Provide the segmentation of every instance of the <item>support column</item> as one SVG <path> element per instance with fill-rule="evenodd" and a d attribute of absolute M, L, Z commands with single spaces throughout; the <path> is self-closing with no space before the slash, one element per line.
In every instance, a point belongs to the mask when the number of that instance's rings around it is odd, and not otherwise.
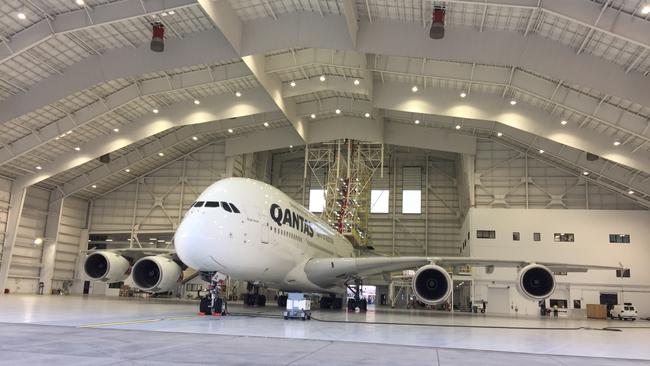
<path fill-rule="evenodd" d="M 54 189 L 50 194 L 43 244 L 42 258 L 39 279 L 44 285 L 43 294 L 51 294 L 52 282 L 55 266 L 56 250 L 59 234 L 60 222 L 63 206 L 64 198 Z"/>
<path fill-rule="evenodd" d="M 233 177 L 234 175 L 235 156 L 230 156 L 226 157 L 226 171 L 225 176 L 228 177 Z"/>
<path fill-rule="evenodd" d="M 20 188 L 12 187 L 10 199 L 7 224 L 6 229 L 6 233 L 3 245 L 2 260 L 0 263 L 0 294 L 3 294 L 6 287 L 12 256 L 13 249 L 15 245 L 20 219 L 24 205 L 26 193 L 26 188 Z"/>

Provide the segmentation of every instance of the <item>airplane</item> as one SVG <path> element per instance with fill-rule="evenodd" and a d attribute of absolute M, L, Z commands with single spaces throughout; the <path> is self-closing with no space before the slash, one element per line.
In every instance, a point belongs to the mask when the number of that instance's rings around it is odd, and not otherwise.
<path fill-rule="evenodd" d="M 358 296 L 358 286 L 369 276 L 417 268 L 412 279 L 412 287 L 416 298 L 424 304 L 435 305 L 446 302 L 452 291 L 452 280 L 447 268 L 457 269 L 461 266 L 485 267 L 490 274 L 496 267 L 518 267 L 517 288 L 524 297 L 537 301 L 550 297 L 555 289 L 554 272 L 584 272 L 590 269 L 603 270 L 620 270 L 621 266 L 604 266 L 473 258 L 469 257 L 426 257 L 410 256 L 398 257 L 371 255 L 354 247 L 350 241 L 326 222 L 296 202 L 280 190 L 266 183 L 248 178 L 225 178 L 214 183 L 203 191 L 187 212 L 175 233 L 174 251 L 160 253 L 153 249 L 106 249 L 89 251 L 83 268 L 90 279 L 109 283 L 123 281 L 130 275 L 136 287 L 147 292 L 166 292 L 177 286 L 185 268 L 190 267 L 201 272 L 206 280 L 217 273 L 229 276 L 233 279 L 284 291 L 330 294 L 321 298 L 321 307 L 340 308 L 343 300 L 334 297 L 354 285 L 356 289 L 355 298 L 348 300 L 347 308 L 366 310 L 366 302 Z M 139 251 L 145 255 L 136 261 L 133 251 Z"/>

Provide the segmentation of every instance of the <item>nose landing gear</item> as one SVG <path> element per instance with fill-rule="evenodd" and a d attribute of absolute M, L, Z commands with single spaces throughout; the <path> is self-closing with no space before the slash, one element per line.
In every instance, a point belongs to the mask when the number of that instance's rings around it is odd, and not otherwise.
<path fill-rule="evenodd" d="M 199 291 L 200 302 L 199 315 L 213 315 L 217 316 L 222 315 L 227 315 L 227 303 L 220 293 L 220 286 L 223 284 L 224 280 L 218 272 L 205 272 L 200 275 L 205 279 L 210 278 L 210 283 L 207 294 L 202 297 Z"/>

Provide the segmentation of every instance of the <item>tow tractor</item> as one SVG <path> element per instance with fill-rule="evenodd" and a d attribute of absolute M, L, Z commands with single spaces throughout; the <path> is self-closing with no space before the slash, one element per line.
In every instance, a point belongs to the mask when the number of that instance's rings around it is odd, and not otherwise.
<path fill-rule="evenodd" d="M 306 298 L 303 293 L 289 293 L 287 298 L 286 309 L 283 314 L 285 320 L 292 318 L 298 318 L 304 320 L 302 321 L 311 319 L 311 300 Z"/>

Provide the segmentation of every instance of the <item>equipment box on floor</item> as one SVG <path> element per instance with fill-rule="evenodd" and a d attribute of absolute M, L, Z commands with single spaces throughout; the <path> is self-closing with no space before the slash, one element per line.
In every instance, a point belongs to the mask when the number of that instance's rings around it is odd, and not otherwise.
<path fill-rule="evenodd" d="M 311 300 L 305 299 L 304 294 L 300 293 L 289 293 L 287 301 L 286 309 L 283 314 L 285 319 L 294 318 L 299 318 L 303 320 L 307 320 L 311 318 L 311 313 L 310 309 L 311 305 Z"/>

